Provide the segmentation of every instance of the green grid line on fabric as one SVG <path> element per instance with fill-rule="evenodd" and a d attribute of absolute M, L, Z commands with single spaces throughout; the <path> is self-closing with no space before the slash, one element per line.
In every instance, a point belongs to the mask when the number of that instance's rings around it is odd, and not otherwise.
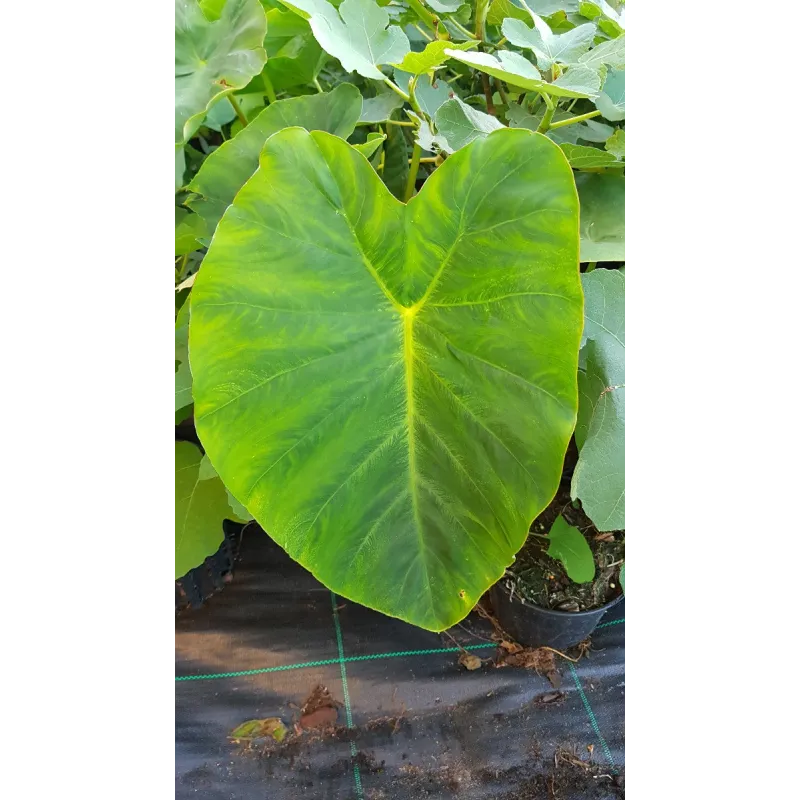
<path fill-rule="evenodd" d="M 345 705 L 347 728 L 354 728 L 347 679 L 342 632 L 338 612 L 336 595 L 331 591 L 332 609 L 338 648 L 342 685 L 343 696 Z M 357 753 L 355 742 L 351 740 L 350 747 L 356 793 L 359 800 L 363 800 L 364 797 L 359 765 L 355 760 Z"/>
<path fill-rule="evenodd" d="M 401 651 L 345 657 L 344 659 L 335 658 L 241 671 L 183 676 L 176 676 L 175 681 L 186 681 L 214 679 L 245 676 L 304 668 L 329 665 L 341 663 L 342 659 L 345 663 L 390 658 L 457 652 L 462 649 L 458 647 L 448 647 L 444 648 L 437 648 Z M 482 643 L 465 645 L 464 648 L 477 649 L 496 647 L 496 643 Z"/>
<path fill-rule="evenodd" d="M 608 622 L 602 623 L 597 626 L 596 629 L 597 630 L 619 624 L 623 624 L 626 620 L 623 618 Z"/>
<path fill-rule="evenodd" d="M 601 745 L 604 754 L 608 762 L 612 768 L 612 773 L 616 775 L 618 772 L 614 761 L 607 743 L 600 730 L 599 725 L 584 690 L 576 669 L 572 663 L 567 662 L 575 684 L 580 696 L 591 725 Z"/>

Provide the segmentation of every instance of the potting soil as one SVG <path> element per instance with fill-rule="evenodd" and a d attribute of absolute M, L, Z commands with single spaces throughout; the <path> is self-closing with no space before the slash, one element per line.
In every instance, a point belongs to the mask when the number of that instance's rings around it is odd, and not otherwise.
<path fill-rule="evenodd" d="M 533 670 L 495 666 L 500 659 L 490 624 L 475 613 L 445 634 L 429 633 L 336 596 L 295 563 L 259 529 L 251 525 L 244 535 L 232 582 L 198 609 L 185 607 L 176 617 L 176 799 L 229 800 L 312 798 L 323 800 L 401 800 L 423 798 L 486 800 L 615 798 L 624 796 L 624 602 L 613 609 L 592 636 L 593 649 L 576 663 L 555 657 L 562 678 L 558 687 Z M 237 742 L 228 738 L 235 728 L 250 719 L 278 718 L 287 732 L 280 743 L 271 737 Z M 463 651 L 482 659 L 479 668 L 470 660 Z"/>

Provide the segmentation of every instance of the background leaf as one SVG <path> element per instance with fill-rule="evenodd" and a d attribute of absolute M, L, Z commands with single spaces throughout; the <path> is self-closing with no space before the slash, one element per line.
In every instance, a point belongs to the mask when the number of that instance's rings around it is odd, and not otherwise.
<path fill-rule="evenodd" d="M 362 111 L 359 120 L 360 123 L 376 123 L 383 122 L 390 118 L 393 112 L 403 106 L 403 99 L 395 91 L 385 88 L 378 88 L 377 93 L 374 97 L 363 99 Z"/>
<path fill-rule="evenodd" d="M 574 176 L 581 202 L 581 219 L 580 223 L 581 239 L 581 261 L 625 261 L 625 179 L 621 174 L 579 173 Z"/>
<path fill-rule="evenodd" d="M 624 275 L 617 270 L 596 269 L 582 276 L 585 300 L 584 339 L 586 343 L 586 364 L 584 372 L 579 374 L 580 404 L 576 437 L 580 452 L 572 482 L 572 496 L 581 500 L 584 510 L 600 531 L 624 529 L 624 409 L 625 360 Z"/>
<path fill-rule="evenodd" d="M 181 578 L 190 570 L 202 564 L 205 558 L 214 554 L 224 539 L 222 522 L 230 514 L 226 493 L 221 480 L 217 477 L 201 481 L 199 474 L 202 454 L 196 446 L 188 442 L 175 442 L 176 494 L 175 510 L 176 518 L 176 530 L 175 580 Z"/>
<path fill-rule="evenodd" d="M 237 192 L 257 168 L 259 154 L 267 138 L 285 127 L 301 126 L 309 130 L 324 130 L 345 138 L 353 132 L 361 112 L 361 95 L 352 84 L 341 84 L 329 93 L 299 97 L 277 101 L 265 109 L 244 129 L 209 155 L 188 188 L 197 195 L 187 201 L 187 205 L 205 219 L 209 232 L 213 231 Z"/>
<path fill-rule="evenodd" d="M 465 51 L 478 46 L 478 41 L 474 40 L 459 43 L 450 41 L 436 40 L 427 44 L 423 52 L 408 52 L 401 62 L 395 65 L 399 70 L 415 75 L 422 75 L 428 73 L 444 64 L 450 56 L 444 51 L 448 49 Z"/>
<path fill-rule="evenodd" d="M 324 0 L 294 0 L 290 3 L 281 0 L 288 8 L 301 10 L 307 16 L 315 37 L 325 51 L 339 60 L 346 72 L 357 72 L 364 77 L 382 81 L 384 76 L 377 67 L 382 64 L 400 63 L 411 49 L 407 36 L 399 26 L 391 25 L 388 12 L 372 0 L 345 0 L 339 5 L 338 10 Z"/>
<path fill-rule="evenodd" d="M 530 13 L 535 23 L 535 28 L 530 28 L 523 20 L 508 19 L 503 22 L 502 33 L 511 43 L 521 48 L 530 49 L 534 52 L 539 70 L 548 70 L 556 63 L 565 65 L 574 64 L 590 47 L 595 37 L 596 27 L 591 23 L 582 24 L 562 34 L 554 34 L 544 19 L 534 13 Z"/>
<path fill-rule="evenodd" d="M 190 338 L 197 432 L 228 487 L 278 543 L 338 594 L 430 630 L 443 630 L 464 617 L 487 588 L 500 577 L 527 536 L 530 521 L 549 503 L 559 483 L 565 450 L 575 425 L 577 357 L 583 319 L 578 270 L 577 202 L 572 173 L 558 147 L 541 135 L 504 128 L 452 154 L 407 205 L 392 198 L 368 163 L 350 145 L 329 134 L 291 128 L 270 137 L 261 155 L 261 167 L 240 191 L 218 229 L 192 291 Z"/>
<path fill-rule="evenodd" d="M 195 0 L 176 0 L 175 61 L 175 144 L 181 144 L 189 139 L 200 125 L 209 105 L 224 95 L 244 86 L 263 68 L 266 58 L 263 43 L 267 25 L 264 11 L 258 0 L 227 0 L 219 20 L 209 23 Z"/>
<path fill-rule="evenodd" d="M 404 198 L 409 171 L 409 148 L 403 131 L 397 127 L 389 126 L 387 133 L 388 137 L 385 146 L 385 157 L 382 178 L 385 185 L 394 197 L 400 199 Z"/>
<path fill-rule="evenodd" d="M 625 118 L 625 71 L 610 70 L 603 86 L 602 92 L 595 99 L 595 105 L 605 119 L 612 121 L 619 121 Z"/>
<path fill-rule="evenodd" d="M 586 583 L 592 581 L 595 576 L 595 566 L 594 557 L 590 547 L 581 531 L 569 524 L 563 516 L 559 516 L 555 521 L 548 535 L 549 545 L 547 551 L 547 555 L 561 562 L 565 569 L 569 578 L 576 583 Z"/>
<path fill-rule="evenodd" d="M 614 154 L 605 150 L 601 150 L 597 148 L 567 143 L 563 143 L 561 147 L 567 157 L 570 164 L 574 169 L 588 169 L 613 167 L 622 165 Z"/>
<path fill-rule="evenodd" d="M 504 127 L 495 117 L 476 110 L 458 98 L 454 98 L 449 100 L 440 107 L 435 116 L 435 122 L 437 133 L 433 142 L 449 153 L 453 153 L 469 144 L 477 138 L 485 138 L 490 133 Z"/>

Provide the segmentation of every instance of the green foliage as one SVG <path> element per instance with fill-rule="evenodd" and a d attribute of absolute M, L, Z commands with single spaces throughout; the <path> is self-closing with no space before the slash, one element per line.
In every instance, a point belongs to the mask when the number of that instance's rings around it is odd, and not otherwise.
<path fill-rule="evenodd" d="M 384 74 L 378 69 L 379 65 L 400 63 L 411 49 L 407 36 L 399 26 L 390 24 L 389 13 L 372 0 L 345 0 L 336 8 L 325 0 L 280 0 L 284 5 L 308 19 L 315 37 L 324 50 L 339 60 L 346 72 L 355 72 L 367 78 L 383 80 Z"/>
<path fill-rule="evenodd" d="M 573 476 L 571 491 L 573 499 L 580 499 L 584 510 L 600 531 L 624 530 L 624 446 L 625 388 L 624 276 L 620 271 L 599 269 L 582 276 L 585 299 L 585 370 L 579 373 L 580 403 L 576 437 L 581 452 Z"/>
<path fill-rule="evenodd" d="M 575 380 L 582 316 L 578 271 L 577 200 L 570 170 L 558 148 L 542 136 L 523 131 L 499 130 L 451 155 L 407 206 L 392 198 L 362 156 L 335 136 L 294 128 L 273 135 L 261 154 L 261 169 L 245 184 L 220 224 L 193 291 L 190 342 L 197 430 L 228 488 L 287 551 L 337 593 L 430 630 L 443 630 L 464 617 L 480 596 L 501 575 L 527 536 L 529 522 L 553 497 L 578 406 Z M 473 253 L 485 254 L 478 266 Z"/>
<path fill-rule="evenodd" d="M 324 130 L 345 137 L 353 131 L 361 113 L 361 98 L 357 89 L 349 84 L 342 84 L 328 94 L 314 95 L 278 101 L 265 109 L 244 129 L 208 156 L 203 165 L 187 188 L 196 194 L 187 204 L 206 221 L 208 229 L 212 232 L 237 192 L 257 168 L 260 151 L 269 137 L 288 126 L 300 125 L 309 130 Z"/>
<path fill-rule="evenodd" d="M 205 558 L 214 554 L 224 539 L 222 520 L 231 516 L 224 485 L 217 475 L 201 475 L 201 464 L 204 457 L 196 446 L 188 442 L 175 442 L 175 490 L 176 494 L 175 515 L 175 579 L 181 578 L 190 570 L 202 564 Z"/>
<path fill-rule="evenodd" d="M 266 60 L 263 42 L 266 32 L 266 16 L 258 0 L 227 0 L 219 19 L 213 22 L 208 21 L 195 0 L 176 0 L 175 77 L 175 146 L 181 146 L 195 133 L 210 105 L 231 92 L 246 85 L 252 77 L 260 72 Z"/>
<path fill-rule="evenodd" d="M 568 523 L 563 516 L 559 516 L 554 523 L 547 537 L 549 541 L 547 555 L 561 562 L 565 569 L 569 578 L 576 583 L 586 583 L 592 581 L 595 576 L 595 569 L 594 556 L 588 543 L 580 530 Z"/>
<path fill-rule="evenodd" d="M 337 592 L 435 630 L 459 619 L 512 558 L 534 516 L 553 496 L 572 426 L 580 454 L 573 490 L 598 526 L 623 526 L 624 380 L 614 383 L 604 330 L 592 326 L 602 298 L 621 316 L 622 271 L 596 269 L 585 276 L 587 323 L 577 374 L 577 338 L 582 322 L 577 262 L 624 261 L 624 7 L 604 0 L 250 0 L 176 0 L 175 418 L 188 426 L 196 410 L 200 437 L 223 477 L 196 451 L 183 478 L 196 473 L 197 498 L 216 497 L 204 530 L 209 538 L 190 560 L 196 561 L 221 537 L 220 514 L 246 522 L 253 512 L 268 533 Z"/>

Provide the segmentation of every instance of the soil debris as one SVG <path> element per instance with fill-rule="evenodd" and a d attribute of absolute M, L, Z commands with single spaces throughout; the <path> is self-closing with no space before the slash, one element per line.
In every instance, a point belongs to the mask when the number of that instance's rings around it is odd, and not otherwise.
<path fill-rule="evenodd" d="M 482 660 L 478 657 L 468 653 L 461 653 L 457 662 L 468 670 L 473 671 L 478 669 L 482 666 Z"/>
<path fill-rule="evenodd" d="M 298 726 L 303 730 L 329 728 L 335 725 L 338 717 L 338 708 L 342 706 L 342 703 L 334 699 L 326 687 L 320 684 L 313 689 L 300 710 L 301 715 Z"/>
<path fill-rule="evenodd" d="M 552 692 L 547 692 L 536 696 L 532 701 L 533 705 L 537 706 L 558 705 L 564 702 L 566 698 L 566 693 L 559 691 L 554 691 Z"/>

